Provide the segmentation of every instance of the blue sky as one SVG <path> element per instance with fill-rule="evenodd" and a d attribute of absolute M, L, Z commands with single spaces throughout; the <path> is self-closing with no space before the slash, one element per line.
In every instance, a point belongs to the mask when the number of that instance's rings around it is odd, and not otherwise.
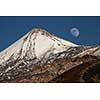
<path fill-rule="evenodd" d="M 84 17 L 78 16 L 80 17 L 62 16 L 64 17 L 59 16 L 51 17 L 47 16 L 43 17 L 44 16 L 39 17 L 35 16 L 36 17 L 30 16 L 23 16 L 17 17 L 19 16 L 13 17 L 14 16 L 10 17 L 11 16 L 7 17 L 1 16 L 0 19 L 0 51 L 4 50 L 6 48 L 12 44 L 14 42 L 19 39 L 28 32 L 32 30 L 34 28 L 41 28 L 45 29 L 49 32 L 54 34 L 66 40 L 72 41 L 73 42 L 77 44 L 84 45 L 100 45 L 100 17 L 92 17 L 86 16 L 88 17 Z M 79 29 L 80 33 L 79 37 L 76 37 L 71 34 L 70 31 L 71 28 L 75 28 Z"/>

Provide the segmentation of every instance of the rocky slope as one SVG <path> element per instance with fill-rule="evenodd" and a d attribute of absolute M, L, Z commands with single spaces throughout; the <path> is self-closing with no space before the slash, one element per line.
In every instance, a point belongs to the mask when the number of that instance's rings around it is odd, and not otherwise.
<path fill-rule="evenodd" d="M 93 80 L 86 76 L 87 75 L 92 72 L 89 70 L 96 67 L 95 64 L 97 64 L 100 60 L 100 46 L 80 46 L 68 41 L 64 40 L 53 35 L 52 35 L 46 31 L 41 29 L 34 29 L 28 33 L 23 37 L 19 40 L 6 49 L 0 53 L 0 82 L 45 82 L 99 82 L 97 78 L 96 80 L 98 81 L 93 81 Z M 98 71 L 93 75 L 90 77 L 99 76 L 100 76 L 100 72 Z"/>

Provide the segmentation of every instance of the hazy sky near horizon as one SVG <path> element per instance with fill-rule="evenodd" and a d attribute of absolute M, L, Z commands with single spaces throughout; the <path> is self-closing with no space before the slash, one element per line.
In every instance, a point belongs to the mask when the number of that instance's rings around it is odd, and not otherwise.
<path fill-rule="evenodd" d="M 40 16 L 41 17 L 34 16 L 36 17 L 30 16 L 19 16 L 21 17 L 16 16 L 16 17 L 14 16 L 10 17 L 12 16 L 6 17 L 8 16 L 0 16 L 0 51 L 4 50 L 6 48 L 26 34 L 26 33 L 30 31 L 34 28 L 40 28 L 44 29 L 53 34 L 57 35 L 57 36 L 69 41 L 71 41 L 77 44 L 82 45 L 100 45 L 100 17 L 92 17 L 86 16 L 88 17 L 84 17 L 78 16 L 80 17 L 62 16 L 64 17 L 58 16 L 53 17 L 45 16 L 46 17 Z M 79 32 L 79 35 L 77 36 L 72 34 L 70 30 L 73 28 L 77 28 Z"/>

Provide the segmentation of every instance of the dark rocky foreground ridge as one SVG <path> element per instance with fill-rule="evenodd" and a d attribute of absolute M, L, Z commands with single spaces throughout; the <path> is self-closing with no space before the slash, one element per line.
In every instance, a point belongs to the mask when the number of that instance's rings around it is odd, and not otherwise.
<path fill-rule="evenodd" d="M 42 57 L 38 59 L 37 55 L 36 54 L 35 47 L 36 46 L 32 45 L 37 43 L 31 39 L 32 34 L 38 32 L 42 32 L 42 33 L 43 36 L 46 35 L 47 38 L 49 35 L 50 42 L 52 38 L 53 41 L 59 41 L 59 39 L 54 37 L 46 32 L 47 31 L 35 29 L 27 37 L 27 38 L 25 37 L 24 41 L 28 39 L 29 37 L 29 41 L 30 42 L 25 42 L 23 48 L 19 49 L 20 53 L 16 54 L 16 49 L 14 52 L 9 58 L 9 59 L 0 64 L 0 82 L 3 83 L 3 82 L 8 83 L 48 83 L 68 83 L 73 82 L 71 83 L 82 82 L 100 82 L 100 46 L 69 46 L 64 51 L 56 53 L 53 53 L 55 48 L 52 49 L 51 47 L 45 52 L 43 52 Z M 65 44 L 63 45 L 63 42 L 60 41 L 59 43 L 58 42 L 53 42 L 62 48 L 63 50 L 62 46 L 66 46 L 65 45 Z M 36 34 L 34 39 L 37 39 Z M 45 34 L 43 34 L 43 33 L 47 33 Z M 5 54 L 4 57 L 6 57 Z M 41 45 L 44 46 L 46 45 Z M 27 48 L 24 47 L 26 46 Z M 32 41 L 31 43 L 30 41 Z M 25 44 L 27 43 L 27 45 Z M 33 56 L 32 54 L 33 52 Z"/>
<path fill-rule="evenodd" d="M 15 66 L 17 61 L 13 62 L 9 62 L 8 65 L 0 67 L 0 71 L 4 72 L 4 73 L 0 75 L 0 82 L 6 82 L 13 83 L 11 82 L 18 83 L 27 83 L 25 82 L 31 83 L 38 82 L 36 83 L 44 82 L 42 83 L 47 82 L 59 83 L 66 82 L 66 83 L 73 82 L 100 82 L 100 57 L 96 56 L 89 55 L 87 54 L 81 57 L 79 57 L 71 58 L 70 56 L 66 56 L 67 52 L 64 52 L 57 55 L 52 56 L 51 58 L 44 61 L 43 62 L 41 61 L 36 64 L 33 64 L 32 66 L 32 60 L 30 65 L 24 65 L 23 61 L 20 65 L 19 65 L 15 67 L 10 70 L 7 71 L 8 66 Z M 23 67 L 20 67 L 21 64 Z M 64 55 L 63 57 L 60 55 Z"/>

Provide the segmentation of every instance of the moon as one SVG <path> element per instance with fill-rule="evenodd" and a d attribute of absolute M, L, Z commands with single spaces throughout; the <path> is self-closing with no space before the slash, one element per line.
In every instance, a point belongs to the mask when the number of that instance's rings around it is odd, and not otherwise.
<path fill-rule="evenodd" d="M 80 34 L 79 29 L 77 28 L 72 28 L 71 27 L 70 32 L 74 37 L 78 37 Z"/>

